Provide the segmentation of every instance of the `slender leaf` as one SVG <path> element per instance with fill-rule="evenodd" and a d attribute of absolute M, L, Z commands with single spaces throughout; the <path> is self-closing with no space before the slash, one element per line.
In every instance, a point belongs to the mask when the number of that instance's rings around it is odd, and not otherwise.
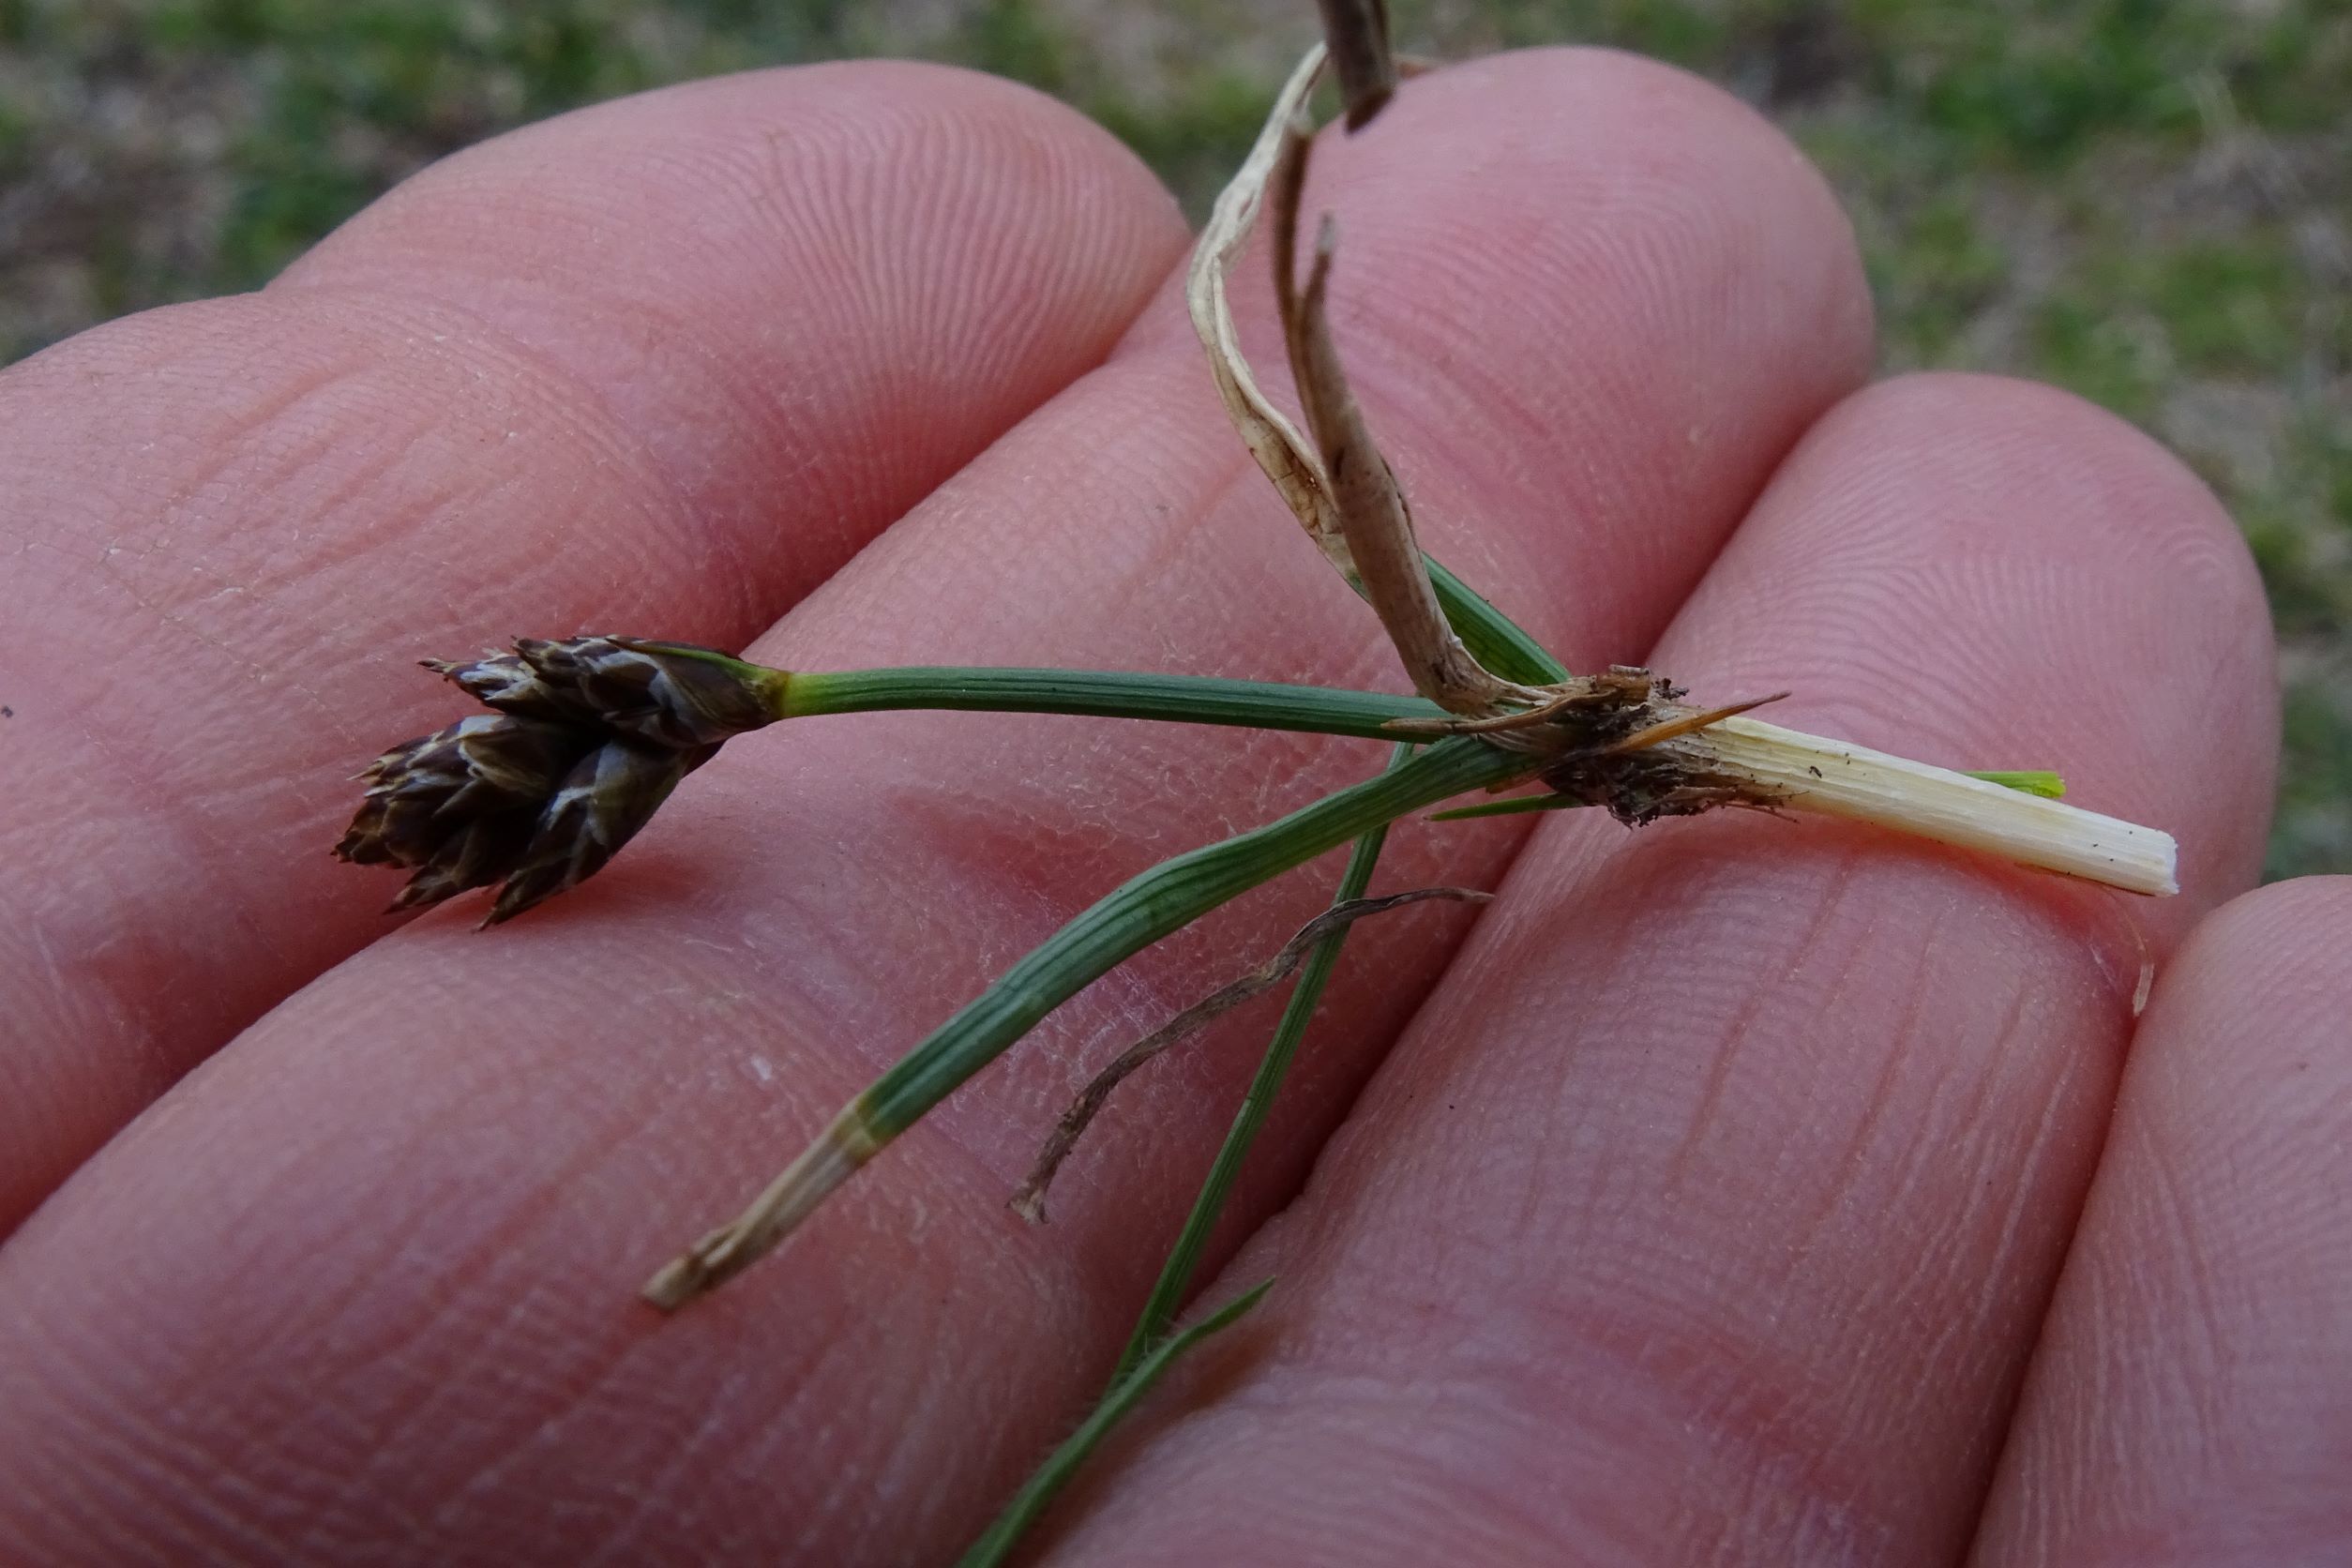
<path fill-rule="evenodd" d="M 1162 863 L 1102 898 L 1019 961 L 868 1088 L 857 1103 L 866 1127 L 878 1143 L 905 1129 L 957 1085 L 1035 1026 L 1052 1009 L 1121 961 L 1249 889 L 1412 810 L 1525 773 L 1531 761 L 1470 736 L 1432 746 L 1402 765 L 1258 829 Z"/>
<path fill-rule="evenodd" d="M 1433 813 L 1430 822 L 1450 822 L 1578 807 L 1591 803 L 1570 796 L 1556 793 L 1522 796 Z"/>
<path fill-rule="evenodd" d="M 1322 939 L 1307 959 L 1242 1104 L 1167 1259 L 1120 1361 L 1114 1380 L 1139 1364 L 1167 1333 L 1183 1305 L 1203 1247 L 1213 1232 L 1244 1157 L 1263 1123 L 1323 992 L 1349 933 L 1344 928 Z M 1334 906 L 1364 897 L 1385 841 L 1387 828 L 1382 824 L 1357 839 L 1333 900 Z M 1414 748 L 1401 745 L 1391 761 L 1392 773 L 1405 764 Z"/>
<path fill-rule="evenodd" d="M 1534 639 L 1433 558 L 1425 557 L 1442 609 L 1454 629 L 1479 661 L 1498 675 L 1528 685 L 1548 685 L 1570 679 L 1570 671 Z"/>
<path fill-rule="evenodd" d="M 1164 1376 L 1179 1358 L 1204 1340 L 1232 1324 L 1256 1306 L 1274 1282 L 1269 1278 L 1172 1338 L 1164 1340 L 1111 1388 L 1079 1429 L 1050 1455 L 976 1543 L 958 1560 L 957 1568 L 997 1568 L 1116 1423 Z"/>

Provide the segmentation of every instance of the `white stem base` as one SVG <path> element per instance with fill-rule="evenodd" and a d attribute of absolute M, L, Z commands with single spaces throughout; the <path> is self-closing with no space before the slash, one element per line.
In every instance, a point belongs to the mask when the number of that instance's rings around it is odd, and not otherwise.
<path fill-rule="evenodd" d="M 1869 822 L 1931 839 L 2146 895 L 2177 894 L 2177 844 L 2167 833 L 2026 793 L 1966 775 L 1745 717 L 1730 717 L 1669 746 L 1706 765 L 1740 772 L 1772 790 L 1787 808 Z"/>

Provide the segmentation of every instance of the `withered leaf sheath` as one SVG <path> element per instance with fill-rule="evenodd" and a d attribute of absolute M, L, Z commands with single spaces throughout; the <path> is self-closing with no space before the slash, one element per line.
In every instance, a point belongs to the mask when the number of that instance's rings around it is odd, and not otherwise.
<path fill-rule="evenodd" d="M 684 776 L 715 755 L 723 741 L 773 720 L 772 673 L 695 645 L 593 636 L 558 641 L 519 639 L 514 651 L 466 663 L 425 662 L 493 710 L 388 750 L 362 775 L 368 792 L 335 853 L 349 862 L 411 867 L 415 873 L 393 904 L 394 910 L 433 905 L 468 889 L 504 883 L 485 924 L 500 923 L 594 875 L 641 828 Z"/>

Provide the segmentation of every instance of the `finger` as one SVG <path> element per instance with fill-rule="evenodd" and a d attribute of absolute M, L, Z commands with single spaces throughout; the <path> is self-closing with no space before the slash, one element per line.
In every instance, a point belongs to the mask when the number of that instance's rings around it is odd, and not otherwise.
<path fill-rule="evenodd" d="M 2161 983 L 2134 1040 L 2108 1141 L 2033 1362 L 1975 1558 L 1984 1563 L 2328 1562 L 2352 1557 L 2352 1500 L 2344 1484 L 2352 1452 L 2352 1225 L 2342 1198 L 2352 1186 L 2352 1054 L 2345 1051 L 2346 952 L 2352 950 L 2352 881 L 2331 878 L 2269 888 L 2232 903 L 2201 927 Z"/>
<path fill-rule="evenodd" d="M 1961 1551 L 2101 1135 L 2139 962 L 2130 920 L 2160 945 L 2178 920 L 2154 907 L 1853 827 L 1734 814 L 1628 833 L 1605 821 L 1562 822 L 1531 841 L 1478 932 L 1327 1151 L 1307 1195 L 1228 1274 L 1283 1283 L 1233 1341 L 1213 1400 L 1167 1424 L 1071 1538 L 1068 1560 L 1121 1544 L 1123 1560 L 1510 1560 L 1935 1561 Z M 2184 907 L 2207 906 L 2254 874 L 2274 730 L 2265 611 L 2241 543 L 2201 486 L 2140 435 L 2058 393 L 1988 380 L 1924 377 L 1871 389 L 1832 413 L 1794 454 L 1658 649 L 1656 666 L 1711 700 L 1788 686 L 1786 721 L 1937 761 L 2061 766 L 2082 804 L 2171 826 L 2186 846 Z"/>
<path fill-rule="evenodd" d="M 1106 1371 L 1268 1025 L 1249 1013 L 1123 1090 L 1056 1185 L 1053 1225 L 1028 1229 L 1003 1207 L 1065 1100 L 1119 1046 L 1273 950 L 1327 895 L 1327 881 L 1262 894 L 1094 989 L 875 1165 L 771 1262 L 666 1324 L 631 1299 L 652 1267 L 739 1204 L 849 1094 L 1058 923 L 1138 868 L 1377 769 L 1380 746 L 1062 720 L 906 715 L 794 727 L 730 747 L 596 882 L 488 939 L 430 919 L 362 955 L 281 1008 L 57 1198 L 0 1261 L 0 1322 L 55 1349 L 0 1411 L 0 1440 L 32 1455 L 6 1540 L 138 1528 L 155 1550 L 224 1539 L 356 1541 L 415 1525 L 416 1556 L 734 1551 L 835 1563 L 938 1560 L 959 1545 Z M 1365 137 L 1329 149 L 1311 201 L 1345 214 L 1336 324 L 1373 426 L 1391 444 L 1433 545 L 1584 659 L 1642 645 L 1797 431 L 1862 372 L 1868 313 L 1850 243 L 1817 179 L 1745 109 L 1681 75 L 1601 53 L 1513 55 L 1418 82 Z M 1368 612 L 1338 585 L 1252 471 L 1224 420 L 1172 290 L 1124 351 L 947 485 L 758 646 L 786 667 L 943 660 L 1043 662 L 1402 685 Z M 1442 912 L 1364 937 L 1272 1151 L 1236 1199 L 1245 1221 L 1276 1201 L 1461 927 Z M 134 1454 L 159 1389 L 199 1412 L 137 1527 L 108 1522 L 99 1500 Z M 1401 844 L 1384 885 L 1493 877 L 1514 840 L 1504 832 Z M 238 1500 L 264 1474 L 310 1500 L 277 1515 Z M 296 1391 L 316 1420 L 257 1421 Z"/>
<path fill-rule="evenodd" d="M 438 725 L 445 701 L 413 663 L 517 633 L 629 624 L 704 641 L 740 644 L 1004 428 L 1105 354 L 1181 243 L 1173 208 L 1142 168 L 1093 127 L 1030 94 L 972 75 L 880 66 L 763 73 L 669 91 L 559 119 L 457 157 L 399 189 L 259 295 L 152 312 L 83 336 L 0 377 L 0 701 L 9 709 L 0 747 L 0 1007 L 10 1095 L 0 1099 L 0 1234 L 152 1094 L 288 990 L 384 928 L 379 912 L 325 856 L 357 767 L 386 744 Z"/>

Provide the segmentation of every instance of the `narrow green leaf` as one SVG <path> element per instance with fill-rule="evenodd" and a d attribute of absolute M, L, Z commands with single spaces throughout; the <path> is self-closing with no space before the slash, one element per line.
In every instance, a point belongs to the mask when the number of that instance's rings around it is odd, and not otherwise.
<path fill-rule="evenodd" d="M 1433 822 L 1447 822 L 1579 807 L 1591 803 L 1569 796 L 1558 794 L 1539 794 L 1514 798 L 1433 813 L 1429 820 Z"/>
<path fill-rule="evenodd" d="M 1114 1383 L 1082 1425 L 1048 1456 L 974 1545 L 958 1560 L 957 1568 L 995 1568 L 1006 1560 L 1022 1534 L 1042 1514 L 1115 1424 L 1164 1376 L 1179 1358 L 1204 1340 L 1232 1324 L 1256 1306 L 1275 1281 L 1268 1278 L 1202 1320 L 1162 1343 Z"/>
<path fill-rule="evenodd" d="M 911 1125 L 942 1097 L 1028 1032 L 1063 1002 L 1121 961 L 1245 891 L 1400 816 L 1526 772 L 1531 761 L 1470 737 L 1456 737 L 1429 747 L 1394 770 L 1340 792 L 1263 827 L 1159 864 L 1098 901 L 1026 956 L 870 1086 L 855 1104 L 866 1130 L 878 1145 Z"/>
<path fill-rule="evenodd" d="M 1571 672 L 1535 640 L 1434 559 L 1425 557 L 1440 605 L 1457 635 L 1484 666 L 1503 678 L 1530 685 L 1549 685 L 1569 679 Z"/>
<path fill-rule="evenodd" d="M 1349 932 L 1343 928 L 1318 943 L 1303 969 L 1261 1061 L 1123 1353 L 1114 1379 L 1135 1367 L 1164 1336 L 1181 1310 L 1201 1252 L 1213 1231 L 1247 1152 L 1260 1129 L 1324 990 Z M 1364 897 L 1385 841 L 1385 824 L 1358 837 L 1332 902 L 1335 905 Z M 1400 745 L 1390 762 L 1392 774 L 1406 764 L 1414 748 Z"/>

